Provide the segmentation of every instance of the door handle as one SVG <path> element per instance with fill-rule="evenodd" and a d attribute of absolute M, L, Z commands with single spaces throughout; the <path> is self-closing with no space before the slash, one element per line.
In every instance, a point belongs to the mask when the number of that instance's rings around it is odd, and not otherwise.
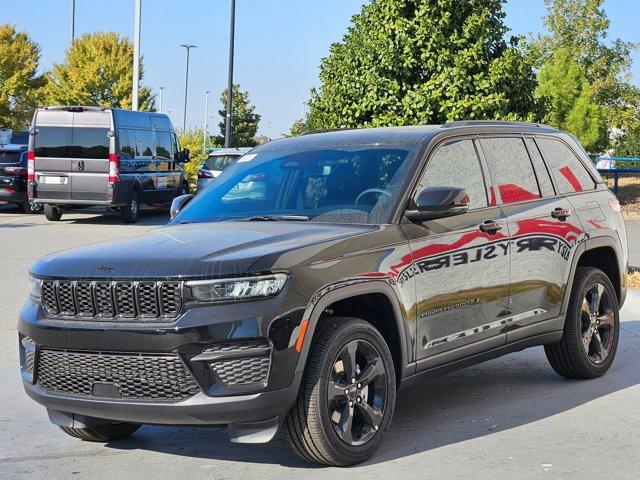
<path fill-rule="evenodd" d="M 556 219 L 563 221 L 568 217 L 571 215 L 571 210 L 567 209 L 565 209 L 558 207 L 560 208 L 557 208 L 551 212 L 551 216 Z"/>
<path fill-rule="evenodd" d="M 503 223 L 499 221 L 491 220 L 486 220 L 478 226 L 479 230 L 485 233 L 488 233 L 492 235 L 503 228 Z"/>

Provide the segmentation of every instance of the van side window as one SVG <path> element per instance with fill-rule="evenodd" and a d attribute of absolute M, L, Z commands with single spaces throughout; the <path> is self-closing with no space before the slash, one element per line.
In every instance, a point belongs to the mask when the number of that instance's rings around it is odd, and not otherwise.
<path fill-rule="evenodd" d="M 470 198 L 470 208 L 482 208 L 488 205 L 486 189 L 484 179 L 475 147 L 472 140 L 463 139 L 450 142 L 438 148 L 429 160 L 427 167 L 418 185 L 418 193 L 425 188 L 439 186 L 452 186 L 465 188 Z"/>
<path fill-rule="evenodd" d="M 156 155 L 163 158 L 167 159 L 171 159 L 171 137 L 169 132 L 155 131 L 156 139 Z"/>
<path fill-rule="evenodd" d="M 119 129 L 118 134 L 119 152 L 122 157 L 126 159 L 132 159 L 135 155 L 135 134 L 133 131 L 125 129 Z"/>
<path fill-rule="evenodd" d="M 533 163 L 539 186 L 543 197 L 550 197 L 555 196 L 555 192 L 553 186 L 549 173 L 538 148 L 534 140 L 528 137 L 525 142 L 529 151 L 530 156 Z"/>
<path fill-rule="evenodd" d="M 134 130 L 135 134 L 136 144 L 136 156 L 145 156 L 149 157 L 154 155 L 154 137 L 152 132 L 148 130 Z"/>
<path fill-rule="evenodd" d="M 585 167 L 573 151 L 565 144 L 559 140 L 547 138 L 537 138 L 536 140 L 543 154 L 552 175 L 557 185 L 560 194 L 564 194 L 578 192 L 585 190 L 593 190 L 595 187 L 595 183 Z"/>
<path fill-rule="evenodd" d="M 172 159 L 176 161 L 178 161 L 180 156 L 179 153 L 179 145 L 175 133 L 171 132 L 172 150 Z"/>
<path fill-rule="evenodd" d="M 498 137 L 481 139 L 482 149 L 489 165 L 493 172 L 503 204 L 510 204 L 540 198 L 540 191 L 536 179 L 531 161 L 522 138 L 508 137 Z"/>

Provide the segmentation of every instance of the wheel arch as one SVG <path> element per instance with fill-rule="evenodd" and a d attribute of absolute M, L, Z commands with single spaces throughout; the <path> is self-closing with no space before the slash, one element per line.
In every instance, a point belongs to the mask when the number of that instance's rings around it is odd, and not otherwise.
<path fill-rule="evenodd" d="M 405 378 L 413 373 L 410 367 L 412 359 L 410 348 L 411 342 L 407 340 L 405 318 L 402 307 L 392 286 L 381 280 L 364 281 L 342 285 L 333 285 L 325 288 L 316 294 L 305 311 L 303 322 L 307 322 L 296 368 L 296 373 L 303 372 L 306 365 L 314 335 L 320 322 L 325 318 L 329 318 L 326 312 L 331 309 L 334 316 L 353 316 L 369 322 L 378 329 L 387 342 L 392 353 L 398 384 Z M 393 316 L 393 322 L 385 321 L 389 314 Z"/>

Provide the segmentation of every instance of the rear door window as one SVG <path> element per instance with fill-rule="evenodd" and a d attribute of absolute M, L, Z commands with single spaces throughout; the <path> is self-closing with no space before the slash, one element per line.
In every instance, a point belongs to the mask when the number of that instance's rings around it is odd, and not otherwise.
<path fill-rule="evenodd" d="M 156 156 L 166 159 L 171 159 L 171 137 L 169 132 L 165 132 L 155 131 L 156 139 Z"/>
<path fill-rule="evenodd" d="M 536 175 L 541 192 L 544 197 L 551 197 L 555 195 L 554 188 L 549 173 L 536 144 L 534 140 L 530 138 L 525 139 L 525 140 L 531 159 L 533 163 Z"/>
<path fill-rule="evenodd" d="M 72 136 L 72 127 L 47 127 L 37 127 L 37 134 L 35 137 L 35 155 L 41 157 L 51 157 L 68 158 L 71 152 Z"/>
<path fill-rule="evenodd" d="M 522 138 L 509 137 L 481 138 L 482 150 L 494 175 L 494 180 L 497 184 L 501 199 L 504 204 L 516 203 L 540 198 L 540 192 L 533 168 L 532 163 Z"/>
<path fill-rule="evenodd" d="M 72 158 L 97 159 L 109 159 L 109 138 L 108 134 L 109 130 L 105 128 L 74 127 L 72 134 Z"/>
<path fill-rule="evenodd" d="M 547 162 L 547 164 L 555 181 L 560 194 L 565 194 L 579 192 L 585 190 L 593 190 L 595 187 L 595 183 L 585 167 L 573 151 L 565 144 L 559 140 L 548 138 L 537 138 L 536 140 Z"/>

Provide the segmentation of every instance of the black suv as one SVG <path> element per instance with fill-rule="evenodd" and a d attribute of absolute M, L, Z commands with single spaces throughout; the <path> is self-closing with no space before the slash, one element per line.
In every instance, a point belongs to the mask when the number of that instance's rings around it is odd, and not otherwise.
<path fill-rule="evenodd" d="M 391 423 L 398 388 L 422 377 L 440 374 L 531 346 L 543 345 L 553 370 L 566 377 L 587 379 L 603 375 L 614 361 L 619 335 L 619 309 L 626 296 L 627 239 L 619 205 L 574 137 L 542 125 L 490 122 L 457 122 L 444 125 L 326 132 L 269 142 L 237 161 L 196 197 L 185 195 L 174 200 L 172 222 L 139 238 L 88 246 L 48 256 L 30 269 L 31 297 L 20 313 L 19 335 L 22 376 L 27 394 L 47 408 L 51 421 L 76 438 L 104 442 L 130 436 L 141 424 L 226 425 L 233 442 L 264 442 L 272 439 L 280 424 L 294 451 L 305 460 L 340 467 L 362 462 L 373 454 Z"/>

